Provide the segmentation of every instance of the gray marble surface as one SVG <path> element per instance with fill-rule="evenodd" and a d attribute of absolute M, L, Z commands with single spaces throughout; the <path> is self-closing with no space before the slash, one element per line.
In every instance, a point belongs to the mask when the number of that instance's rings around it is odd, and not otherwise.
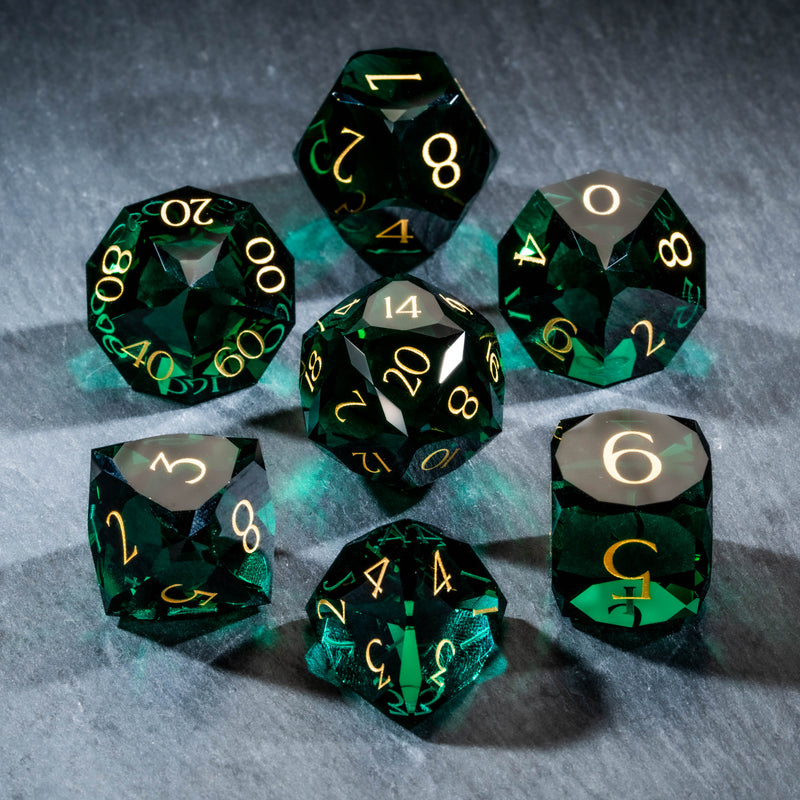
<path fill-rule="evenodd" d="M 498 0 L 407 2 L 42 3 L 0 2 L 0 274 L 0 437 L 0 798 L 445 798 L 682 797 L 783 798 L 798 797 L 800 701 L 798 407 L 798 219 L 800 215 L 800 10 L 793 0 L 694 2 Z M 502 156 L 460 231 L 417 275 L 447 287 L 486 312 L 499 328 L 507 373 L 505 431 L 485 451 L 411 505 L 369 488 L 304 439 L 296 382 L 300 337 L 319 315 L 374 275 L 335 235 L 293 166 L 291 150 L 350 53 L 390 44 L 432 49 L 443 55 L 485 120 Z M 189 409 L 129 391 L 86 331 L 83 263 L 121 206 L 188 183 L 249 199 L 261 209 L 298 258 L 298 323 L 263 382 L 251 389 Z M 708 311 L 670 370 L 608 389 L 594 389 L 536 371 L 496 311 L 495 244 L 534 189 L 599 166 L 668 187 L 708 243 Z M 705 615 L 696 627 L 640 651 L 622 651 L 575 631 L 556 611 L 547 576 L 549 438 L 559 418 L 625 405 L 697 418 L 711 443 L 715 475 L 715 568 Z M 176 430 L 260 436 L 275 495 L 279 533 L 274 602 L 263 613 L 231 627 L 169 647 L 120 628 L 102 613 L 85 533 L 90 448 L 108 443 Z M 360 701 L 345 698 L 306 672 L 304 604 L 316 581 L 346 540 L 404 513 L 446 528 L 476 545 L 509 598 L 503 671 L 459 700 L 423 737 L 405 731 Z"/>

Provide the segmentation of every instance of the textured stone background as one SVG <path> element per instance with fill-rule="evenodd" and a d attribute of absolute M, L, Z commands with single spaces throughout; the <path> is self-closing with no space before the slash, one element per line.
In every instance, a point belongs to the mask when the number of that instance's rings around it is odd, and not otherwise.
<path fill-rule="evenodd" d="M 0 304 L 0 435 L 0 798 L 333 798 L 797 797 L 800 651 L 797 588 L 800 573 L 798 451 L 798 219 L 800 215 L 800 10 L 793 0 L 694 2 L 493 0 L 384 3 L 338 2 L 0 3 Z M 460 231 L 419 273 L 488 313 L 500 329 L 508 380 L 505 432 L 466 467 L 439 482 L 413 506 L 371 489 L 305 441 L 295 382 L 301 333 L 340 298 L 375 276 L 337 239 L 295 170 L 291 150 L 348 56 L 358 49 L 394 45 L 433 49 L 445 56 L 501 149 L 499 164 Z M 129 391 L 85 330 L 83 263 L 121 206 L 188 183 L 250 199 L 264 212 L 298 258 L 298 323 L 263 382 L 254 388 L 189 410 Z M 669 371 L 598 391 L 535 370 L 496 312 L 494 245 L 534 189 L 601 166 L 668 187 L 708 242 L 710 309 Z M 639 652 L 621 651 L 574 631 L 556 612 L 546 573 L 549 438 L 559 418 L 624 405 L 697 418 L 711 443 L 716 483 L 716 564 L 706 613 L 697 628 Z M 85 536 L 90 447 L 153 434 L 183 430 L 260 436 L 275 493 L 279 550 L 273 606 L 245 623 L 170 647 L 120 629 L 102 613 Z M 404 512 L 442 526 L 476 544 L 509 598 L 504 671 L 468 694 L 422 738 L 402 730 L 362 702 L 346 699 L 305 671 L 303 603 L 344 541 Z"/>

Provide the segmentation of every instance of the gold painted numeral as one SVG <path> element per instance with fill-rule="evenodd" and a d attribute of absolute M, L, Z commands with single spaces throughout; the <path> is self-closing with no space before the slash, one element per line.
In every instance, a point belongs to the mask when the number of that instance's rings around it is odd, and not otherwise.
<path fill-rule="evenodd" d="M 394 239 L 399 239 L 401 243 L 405 244 L 414 238 L 413 234 L 409 234 L 408 229 L 408 219 L 403 218 L 397 221 L 379 233 L 375 234 L 375 238 Z M 400 233 L 389 233 L 393 230 L 398 227 L 399 225 Z"/>
<path fill-rule="evenodd" d="M 500 375 L 500 363 L 498 354 L 496 350 L 497 346 L 497 341 L 492 337 L 488 342 L 486 352 L 485 359 L 488 364 L 491 378 L 494 383 L 498 382 Z"/>
<path fill-rule="evenodd" d="M 358 390 L 352 390 L 352 392 L 358 398 L 358 402 L 352 401 L 339 403 L 335 408 L 335 417 L 341 422 L 343 423 L 347 420 L 339 414 L 340 409 L 352 406 L 355 407 L 366 407 L 366 404 Z"/>
<path fill-rule="evenodd" d="M 683 233 L 676 231 L 671 234 L 669 239 L 664 238 L 659 241 L 658 246 L 659 257 L 667 268 L 672 268 L 676 266 L 687 268 L 691 266 L 693 258 L 691 247 L 687 239 Z M 675 248 L 677 242 L 681 243 L 683 249 L 685 249 L 685 255 L 679 255 Z M 665 258 L 665 248 L 669 254 Z"/>
<path fill-rule="evenodd" d="M 417 295 L 411 295 L 406 298 L 402 304 L 395 309 L 394 315 L 405 314 L 409 315 L 414 319 L 420 316 L 422 312 L 418 309 L 417 300 Z M 385 319 L 393 319 L 391 304 L 392 297 L 385 297 L 385 304 L 386 310 Z"/>
<path fill-rule="evenodd" d="M 585 208 L 591 213 L 602 216 L 607 216 L 616 212 L 619 208 L 621 199 L 618 191 L 612 186 L 601 184 L 596 184 L 588 187 L 584 192 L 582 200 Z M 610 205 L 606 208 L 601 210 L 597 209 L 593 203 L 592 196 L 597 190 L 604 190 L 610 194 Z"/>
<path fill-rule="evenodd" d="M 94 296 L 103 303 L 112 303 L 119 299 L 124 294 L 124 285 L 121 279 L 114 275 L 107 275 L 100 278 L 96 283 L 94 289 Z M 118 287 L 118 293 L 112 296 L 100 291 L 100 287 L 105 283 L 109 283 Z"/>
<path fill-rule="evenodd" d="M 473 311 L 468 307 L 459 301 L 454 298 L 445 296 L 442 294 L 440 294 L 441 299 L 449 305 L 453 309 L 473 316 Z"/>
<path fill-rule="evenodd" d="M 151 353 L 146 363 L 146 369 L 151 378 L 159 382 L 168 380 L 174 371 L 174 360 L 170 353 L 162 350 L 158 350 Z M 139 368 L 144 361 L 145 356 L 152 342 L 149 340 L 143 340 L 121 348 L 122 352 L 134 358 L 134 366 Z M 155 359 L 159 356 L 166 357 L 169 361 L 169 368 L 166 374 L 159 376 L 160 369 L 162 361 L 159 364 L 159 369 L 154 370 Z M 134 357 L 133 349 L 139 348 L 138 352 Z"/>
<path fill-rule="evenodd" d="M 448 639 L 443 639 L 438 643 L 435 655 L 436 665 L 440 669 L 429 678 L 438 686 L 443 688 L 444 682 L 439 678 L 447 672 L 447 665 L 442 665 L 442 651 L 445 645 L 449 646 L 451 650 L 451 658 L 456 654 L 456 648 L 452 641 Z"/>
<path fill-rule="evenodd" d="M 307 382 L 311 391 L 315 391 L 315 382 L 319 379 L 322 369 L 323 361 L 318 352 L 315 350 L 310 354 L 308 365 L 304 371 L 303 376 Z"/>
<path fill-rule="evenodd" d="M 363 191 L 357 190 L 357 193 L 361 196 L 361 200 L 360 204 L 357 208 L 351 209 L 347 200 L 334 210 L 335 215 L 343 211 L 344 211 L 350 214 L 355 214 L 362 210 L 366 204 L 366 195 Z"/>
<path fill-rule="evenodd" d="M 521 267 L 524 262 L 542 265 L 546 265 L 546 258 L 544 253 L 532 235 L 533 234 L 527 233 L 526 241 L 523 247 L 519 251 L 514 253 L 513 257 Z"/>
<path fill-rule="evenodd" d="M 349 303 L 334 310 L 333 314 L 337 315 L 342 316 L 346 315 L 353 306 L 360 302 L 360 298 L 357 297 Z"/>
<path fill-rule="evenodd" d="M 458 147 L 456 139 L 450 133 L 439 132 L 428 138 L 423 145 L 422 153 L 423 159 L 427 165 L 433 168 L 432 181 L 439 189 L 449 189 L 457 184 L 461 176 L 460 166 L 453 160 L 457 153 Z M 449 144 L 449 152 L 447 158 L 441 161 L 434 160 L 430 153 L 431 144 L 438 139 L 442 139 Z M 446 167 L 452 170 L 452 179 L 444 183 L 441 178 L 441 170 Z"/>
<path fill-rule="evenodd" d="M 370 641 L 366 646 L 365 655 L 367 665 L 370 670 L 378 674 L 378 689 L 381 689 L 392 682 L 389 676 L 384 677 L 385 664 L 381 664 L 377 666 L 372 662 L 370 651 L 374 644 L 383 645 L 380 639 L 377 638 Z"/>
<path fill-rule="evenodd" d="M 215 354 L 213 362 L 218 371 L 224 376 L 231 378 L 241 373 L 245 364 L 245 359 L 251 360 L 259 358 L 266 351 L 266 344 L 262 336 L 254 330 L 246 329 L 237 334 L 236 345 L 238 353 L 232 352 L 220 360 L 220 356 L 225 352 L 234 349 L 229 346 L 220 348 Z M 241 342 L 247 333 L 255 339 L 258 348 L 258 352 L 248 351 Z M 227 362 L 232 362 L 233 371 L 226 366 Z"/>
<path fill-rule="evenodd" d="M 235 535 L 242 538 L 242 545 L 245 552 L 249 554 L 255 552 L 260 545 L 261 537 L 260 530 L 255 524 L 255 513 L 252 504 L 246 499 L 241 499 L 234 508 L 232 514 L 231 522 Z M 238 513 L 240 508 L 247 508 L 248 517 L 246 527 L 242 530 L 238 524 Z M 256 541 L 251 545 L 248 544 L 248 536 L 252 531 Z"/>
<path fill-rule="evenodd" d="M 118 245 L 111 245 L 104 253 L 101 263 L 102 272 L 107 275 L 119 274 L 123 274 L 129 270 L 132 264 L 132 252 L 129 250 L 122 250 Z M 114 253 L 116 257 L 114 262 L 110 265 L 106 262 L 110 253 Z M 127 261 L 123 269 L 121 261 Z"/>
<path fill-rule="evenodd" d="M 413 74 L 365 74 L 364 76 L 370 89 L 376 91 L 380 88 L 376 85 L 376 81 L 397 80 L 408 80 L 421 81 L 422 79 L 421 74 L 417 73 Z"/>
<path fill-rule="evenodd" d="M 183 587 L 182 583 L 176 583 L 165 588 L 161 594 L 161 599 L 170 604 L 184 604 L 192 601 L 201 596 L 207 598 L 198 604 L 202 606 L 205 605 L 218 595 L 217 593 L 209 592 L 197 589 L 192 590 L 193 592 L 191 596 L 178 599 L 168 596 L 168 593 L 171 589 Z"/>
<path fill-rule="evenodd" d="M 641 437 L 653 444 L 653 437 L 647 432 L 630 430 L 632 431 L 623 431 L 612 436 L 606 441 L 602 454 L 602 458 L 605 469 L 613 479 L 625 484 L 636 485 L 648 483 L 654 480 L 661 474 L 663 466 L 662 462 L 653 452 L 632 448 L 614 451 L 617 441 L 626 436 L 636 436 Z M 649 460 L 651 468 L 650 472 L 646 477 L 639 480 L 630 480 L 623 477 L 619 472 L 616 465 L 618 458 L 627 453 L 639 453 Z"/>
<path fill-rule="evenodd" d="M 162 204 L 160 214 L 162 221 L 167 225 L 171 227 L 182 227 L 191 221 L 200 226 L 206 226 L 212 224 L 214 220 L 210 218 L 206 220 L 201 220 L 201 215 L 206 206 L 211 202 L 212 198 L 204 198 L 190 199 L 188 205 L 185 201 L 175 198 L 166 201 Z M 169 207 L 175 203 L 181 210 L 182 214 L 181 220 L 175 222 L 170 220 L 168 211 Z M 199 204 L 193 214 L 189 204 Z"/>
<path fill-rule="evenodd" d="M 286 276 L 283 270 L 276 265 L 270 263 L 275 254 L 275 248 L 271 241 L 264 237 L 255 237 L 248 241 L 245 247 L 245 255 L 254 265 L 262 267 L 256 272 L 256 283 L 259 289 L 267 294 L 274 294 L 281 291 L 286 283 Z M 271 273 L 277 274 L 276 285 L 264 285 L 261 278 Z M 258 246 L 267 246 L 268 254 L 257 257 L 253 255 L 252 250 Z"/>
<path fill-rule="evenodd" d="M 421 463 L 421 469 L 424 471 L 432 471 L 436 469 L 443 469 L 454 457 L 461 448 L 457 448 L 451 452 L 448 448 L 440 448 L 429 454 Z M 429 462 L 439 454 L 442 454 L 438 462 L 428 467 Z"/>
<path fill-rule="evenodd" d="M 149 466 L 150 471 L 155 471 L 158 464 L 163 464 L 168 473 L 172 473 L 174 468 L 181 464 L 186 464 L 195 467 L 200 470 L 199 474 L 194 478 L 190 480 L 184 480 L 184 483 L 191 484 L 197 483 L 205 477 L 206 473 L 206 466 L 201 460 L 192 458 L 185 458 L 177 459 L 171 463 L 167 461 L 166 457 L 164 452 L 160 452 Z"/>
<path fill-rule="evenodd" d="M 542 333 L 542 341 L 536 340 L 536 344 L 542 347 L 551 354 L 563 362 L 565 359 L 565 355 L 571 351 L 573 346 L 572 341 L 572 336 L 565 330 L 559 326 L 559 323 L 565 323 L 572 327 L 573 331 L 573 335 L 577 333 L 577 327 L 569 320 L 565 318 L 553 318 L 547 322 Z M 559 348 L 550 339 L 557 334 L 561 334 L 565 337 L 566 343 Z"/>
<path fill-rule="evenodd" d="M 372 469 L 367 465 L 367 452 L 353 452 L 352 456 L 361 456 L 364 470 L 372 474 L 378 474 L 382 471 L 380 468 Z M 378 453 L 373 451 L 371 454 L 387 472 L 392 472 L 391 468 L 385 463 Z"/>
<path fill-rule="evenodd" d="M 666 344 L 666 340 L 662 337 L 661 341 L 654 348 L 653 345 L 654 331 L 651 322 L 647 320 L 641 320 L 634 325 L 631 329 L 631 334 L 634 334 L 637 329 L 641 326 L 644 326 L 648 335 L 648 344 L 645 356 L 649 356 L 656 352 L 660 348 Z"/>
<path fill-rule="evenodd" d="M 448 399 L 448 409 L 450 413 L 457 416 L 460 415 L 465 419 L 470 419 L 476 415 L 480 407 L 479 401 L 477 397 L 470 394 L 468 388 L 459 384 L 451 393 Z M 457 394 L 465 396 L 460 406 L 454 405 L 454 398 Z"/>
<path fill-rule="evenodd" d="M 383 591 L 381 587 L 389 563 L 389 559 L 384 557 L 362 573 L 374 587 L 372 594 L 372 598 L 377 598 L 378 594 Z M 374 578 L 371 573 L 378 569 L 380 570 L 377 578 Z"/>
<path fill-rule="evenodd" d="M 345 601 L 342 599 L 338 600 L 341 605 L 340 609 L 337 609 L 330 600 L 322 599 L 317 602 L 317 614 L 319 619 L 322 619 L 321 608 L 328 608 L 344 625 L 346 620 L 346 608 Z"/>
<path fill-rule="evenodd" d="M 345 127 L 341 131 L 342 134 L 351 135 L 357 137 L 345 147 L 336 160 L 333 167 L 333 175 L 336 180 L 341 183 L 347 184 L 351 183 L 353 179 L 352 175 L 346 178 L 341 175 L 340 170 L 343 160 L 352 149 L 361 141 L 365 138 L 364 135 Z"/>
<path fill-rule="evenodd" d="M 111 511 L 106 518 L 106 524 L 110 527 L 112 518 L 116 521 L 120 528 L 122 544 L 123 565 L 127 565 L 138 553 L 138 549 L 135 545 L 132 551 L 128 554 L 127 546 L 126 533 L 123 519 L 120 513 L 116 511 Z"/>
<path fill-rule="evenodd" d="M 642 580 L 642 591 L 640 596 L 632 596 L 612 594 L 612 598 L 616 600 L 622 599 L 629 600 L 647 600 L 651 599 L 650 590 L 650 572 L 646 571 L 642 575 L 636 576 L 626 576 L 620 573 L 615 567 L 613 560 L 616 551 L 623 546 L 634 544 L 640 544 L 648 547 L 655 552 L 657 552 L 657 547 L 655 543 L 641 539 L 628 539 L 617 542 L 606 550 L 603 560 L 604 567 L 611 575 L 622 580 Z"/>
<path fill-rule="evenodd" d="M 452 575 L 447 573 L 442 561 L 441 551 L 437 549 L 434 555 L 433 584 L 433 593 L 435 597 L 442 589 L 446 588 L 447 592 L 455 591 L 450 582 Z"/>
<path fill-rule="evenodd" d="M 407 346 L 402 346 L 395 351 L 394 356 L 394 360 L 398 368 L 390 368 L 385 371 L 383 377 L 383 381 L 388 383 L 388 375 L 396 375 L 406 387 L 410 395 L 415 396 L 423 381 L 417 376 L 425 374 L 429 371 L 431 364 L 430 360 L 425 353 L 415 347 Z M 399 359 L 401 351 L 405 351 L 414 355 L 422 359 L 424 363 L 424 367 L 419 370 L 410 367 Z M 415 376 L 416 384 L 413 388 L 411 384 L 403 373 Z"/>

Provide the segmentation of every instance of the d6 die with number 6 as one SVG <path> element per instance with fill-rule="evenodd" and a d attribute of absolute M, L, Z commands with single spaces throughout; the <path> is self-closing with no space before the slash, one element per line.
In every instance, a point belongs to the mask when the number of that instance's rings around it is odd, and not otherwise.
<path fill-rule="evenodd" d="M 274 518 L 270 491 L 258 440 L 189 434 L 170 434 L 112 445 L 92 450 L 88 519 L 89 541 L 106 614 L 145 620 L 243 610 L 269 602 L 271 588 Z"/>

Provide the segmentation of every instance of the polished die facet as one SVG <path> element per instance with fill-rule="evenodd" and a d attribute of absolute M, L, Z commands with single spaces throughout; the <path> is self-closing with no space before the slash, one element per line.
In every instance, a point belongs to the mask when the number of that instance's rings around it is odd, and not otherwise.
<path fill-rule="evenodd" d="M 561 611 L 580 627 L 612 637 L 614 629 L 658 634 L 673 630 L 697 615 L 709 585 L 712 559 L 711 466 L 708 444 L 695 421 L 666 415 L 626 409 L 567 419 L 560 423 L 552 441 L 552 586 Z"/>
<path fill-rule="evenodd" d="M 662 369 L 669 363 L 706 308 L 705 245 L 666 189 L 606 171 L 597 171 L 537 190 L 498 244 L 500 310 L 536 364 L 544 370 L 597 385 L 605 386 Z"/>
<path fill-rule="evenodd" d="M 416 50 L 390 49 L 355 53 L 347 64 L 295 149 L 294 158 L 307 183 L 343 239 L 369 264 L 386 275 L 407 271 L 431 255 L 454 232 L 495 163 L 498 153 L 465 95 L 438 54 Z"/>
<path fill-rule="evenodd" d="M 191 404 L 247 387 L 258 381 L 294 324 L 294 259 L 256 209 L 249 203 L 189 186 L 124 208 L 87 262 L 88 324 L 91 333 L 133 389 Z"/>
<path fill-rule="evenodd" d="M 387 715 L 406 726 L 414 726 L 476 679 L 489 659 L 496 651 L 506 600 L 474 550 L 467 544 L 451 538 L 433 526 L 406 519 L 378 528 L 346 545 L 323 577 L 306 607 L 316 640 L 306 657 L 311 671 L 339 686 L 354 690 Z"/>
<path fill-rule="evenodd" d="M 274 522 L 270 491 L 257 439 L 182 434 L 171 434 L 106 446 L 92 451 L 88 525 L 91 550 L 106 614 L 145 620 L 243 610 L 270 602 Z"/>
<path fill-rule="evenodd" d="M 308 436 L 350 468 L 369 479 L 406 486 L 422 486 L 459 467 L 501 429 L 504 382 L 497 339 L 493 327 L 480 313 L 416 277 L 382 278 L 354 293 L 321 318 L 302 338 L 300 386 Z"/>

